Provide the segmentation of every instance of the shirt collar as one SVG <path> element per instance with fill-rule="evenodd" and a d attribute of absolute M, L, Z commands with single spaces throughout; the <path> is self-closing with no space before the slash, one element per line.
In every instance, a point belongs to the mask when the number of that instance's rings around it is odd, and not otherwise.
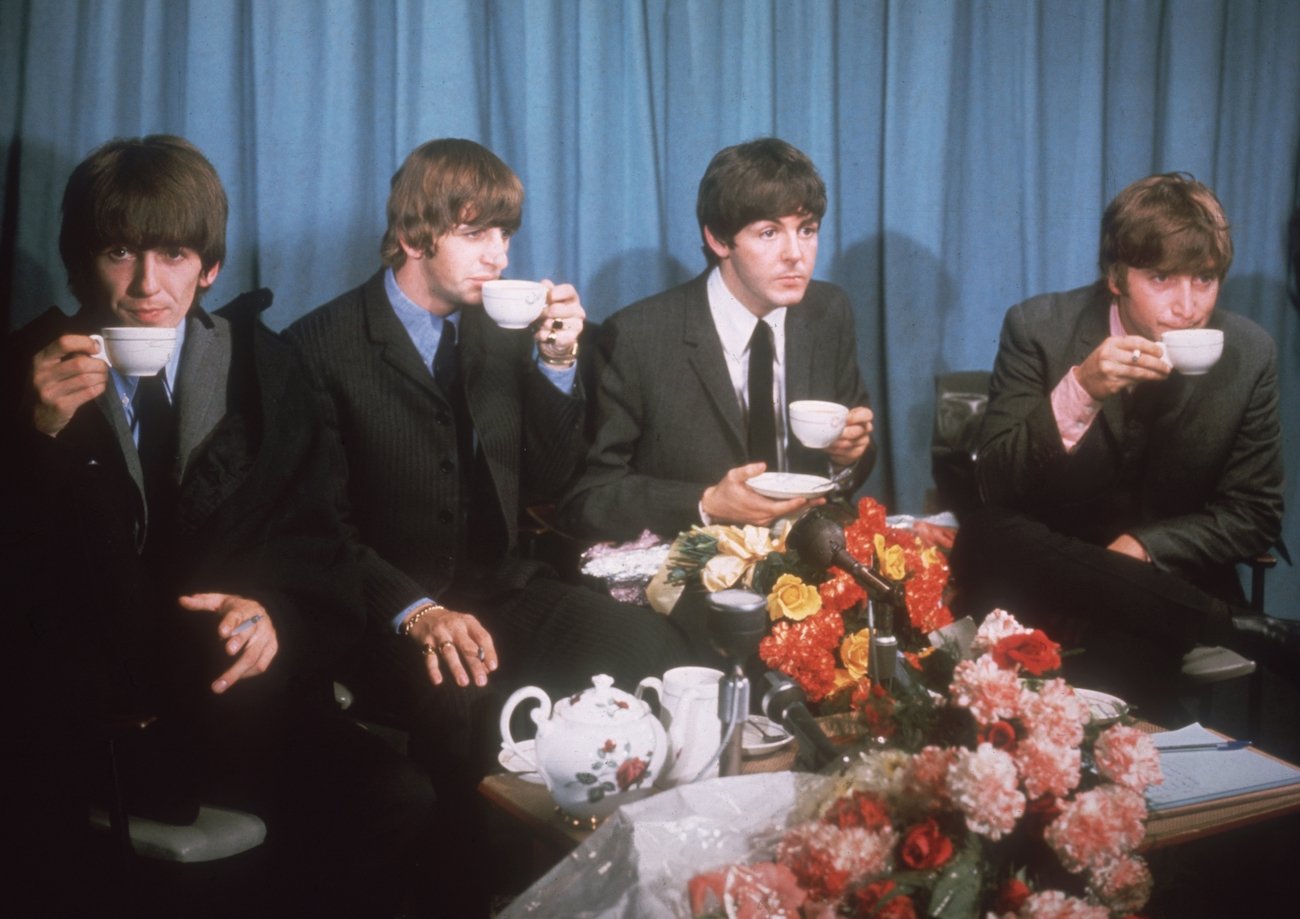
<path fill-rule="evenodd" d="M 710 311 L 725 352 L 734 359 L 738 359 L 747 353 L 750 341 L 759 318 L 751 312 L 731 293 L 721 275 L 719 268 L 715 266 L 710 273 L 706 282 Z M 780 307 L 771 311 L 763 320 L 772 328 L 776 363 L 783 364 L 783 353 L 784 326 L 787 313 L 787 307 Z"/>
<path fill-rule="evenodd" d="M 426 366 L 431 367 L 446 322 L 450 322 L 459 334 L 459 323 L 463 314 L 458 310 L 445 317 L 438 316 L 419 306 L 402 291 L 396 280 L 392 267 L 385 270 L 384 279 L 387 296 L 395 314 L 406 330 Z"/>

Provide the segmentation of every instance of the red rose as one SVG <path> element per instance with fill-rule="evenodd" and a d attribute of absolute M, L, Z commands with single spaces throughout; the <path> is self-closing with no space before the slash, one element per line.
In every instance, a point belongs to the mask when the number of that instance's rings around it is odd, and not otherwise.
<path fill-rule="evenodd" d="M 1030 673 L 1037 676 L 1059 669 L 1061 663 L 1059 651 L 1060 646 L 1047 637 L 1040 629 L 1030 632 L 1007 636 L 999 641 L 992 650 L 995 662 L 1003 669 L 1013 669 L 1018 665 Z"/>
<path fill-rule="evenodd" d="M 640 783 L 644 777 L 648 766 L 647 762 L 637 757 L 631 757 L 619 765 L 616 771 L 616 782 L 620 791 L 625 791 L 629 788 Z"/>
<path fill-rule="evenodd" d="M 1062 809 L 1058 799 L 1050 792 L 1028 802 L 1025 813 L 1026 826 L 1035 832 L 1041 833 L 1044 828 L 1055 820 L 1061 813 Z"/>
<path fill-rule="evenodd" d="M 1010 753 L 1015 751 L 1017 744 L 1017 737 L 1014 727 L 1006 721 L 1000 720 L 978 731 L 979 742 L 991 744 L 994 748 Z"/>
<path fill-rule="evenodd" d="M 888 880 L 880 880 L 857 889 L 852 896 L 854 915 L 874 919 L 916 919 L 915 907 L 909 896 L 896 892 L 895 882 Z"/>
<path fill-rule="evenodd" d="M 1029 897 L 1031 892 L 1028 886 L 1022 881 L 1016 878 L 1011 878 L 1004 882 L 999 891 L 995 902 L 994 909 L 997 913 L 1017 912 Z"/>
<path fill-rule="evenodd" d="M 938 823 L 934 818 L 927 818 L 907 831 L 900 846 L 899 855 L 901 861 L 910 868 L 924 870 L 940 867 L 950 859 L 953 853 L 953 843 L 940 829 Z"/>
<path fill-rule="evenodd" d="M 843 829 L 855 826 L 877 831 L 890 825 L 889 813 L 883 802 L 875 795 L 868 792 L 857 791 L 834 802 L 823 817 L 823 821 Z"/>

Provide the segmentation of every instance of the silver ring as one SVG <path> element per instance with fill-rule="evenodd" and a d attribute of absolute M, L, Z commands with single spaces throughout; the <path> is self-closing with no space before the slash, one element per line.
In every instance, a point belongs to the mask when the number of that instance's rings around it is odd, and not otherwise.
<path fill-rule="evenodd" d="M 1136 364 L 1140 360 L 1141 352 L 1139 348 L 1134 348 L 1131 354 L 1131 363 Z"/>
<path fill-rule="evenodd" d="M 485 661 L 486 657 L 486 652 L 484 648 L 480 647 L 477 650 L 477 657 L 480 662 Z"/>

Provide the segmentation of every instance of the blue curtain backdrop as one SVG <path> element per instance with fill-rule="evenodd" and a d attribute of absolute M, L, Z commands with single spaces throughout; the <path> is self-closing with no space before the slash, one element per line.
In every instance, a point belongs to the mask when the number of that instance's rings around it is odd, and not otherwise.
<path fill-rule="evenodd" d="M 711 155 L 722 146 L 764 134 L 779 134 L 812 155 L 832 192 L 817 275 L 846 287 L 856 307 L 859 355 L 877 407 L 885 459 L 866 488 L 899 511 L 919 511 L 928 484 L 933 375 L 991 365 L 1004 309 L 1033 293 L 1074 287 L 1094 279 L 1099 212 L 1124 184 L 1154 171 L 1187 170 L 1216 188 L 1233 222 L 1238 257 L 1220 303 L 1262 323 L 1280 346 L 1289 470 L 1300 460 L 1300 313 L 1287 301 L 1286 225 L 1297 200 L 1300 103 L 1300 4 L 1289 0 L 893 0 L 365 0 L 0 0 L 0 123 L 5 131 L 1 280 L 8 325 L 19 326 L 52 302 L 71 308 L 56 250 L 59 194 L 70 168 L 94 146 L 113 136 L 173 131 L 191 138 L 217 164 L 231 197 L 230 251 L 213 303 L 253 286 L 270 286 L 278 296 L 268 321 L 278 328 L 374 271 L 388 179 L 407 151 L 432 136 L 465 136 L 488 144 L 518 171 L 527 188 L 524 228 L 512 247 L 511 276 L 570 280 L 594 319 L 696 273 L 703 267 L 693 209 L 696 184 Z M 1300 617 L 1300 573 L 1284 569 L 1270 578 L 1273 610 Z M 1300 494 L 1291 475 L 1286 539 L 1300 550 Z"/>

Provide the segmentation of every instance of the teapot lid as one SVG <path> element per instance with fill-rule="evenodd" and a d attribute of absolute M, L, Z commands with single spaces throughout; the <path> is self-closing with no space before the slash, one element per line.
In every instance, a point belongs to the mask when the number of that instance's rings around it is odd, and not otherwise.
<path fill-rule="evenodd" d="M 593 686 L 556 703 L 555 716 L 582 723 L 611 724 L 632 722 L 641 718 L 650 711 L 647 704 L 633 695 L 613 687 L 613 678 L 604 674 L 592 676 Z"/>

